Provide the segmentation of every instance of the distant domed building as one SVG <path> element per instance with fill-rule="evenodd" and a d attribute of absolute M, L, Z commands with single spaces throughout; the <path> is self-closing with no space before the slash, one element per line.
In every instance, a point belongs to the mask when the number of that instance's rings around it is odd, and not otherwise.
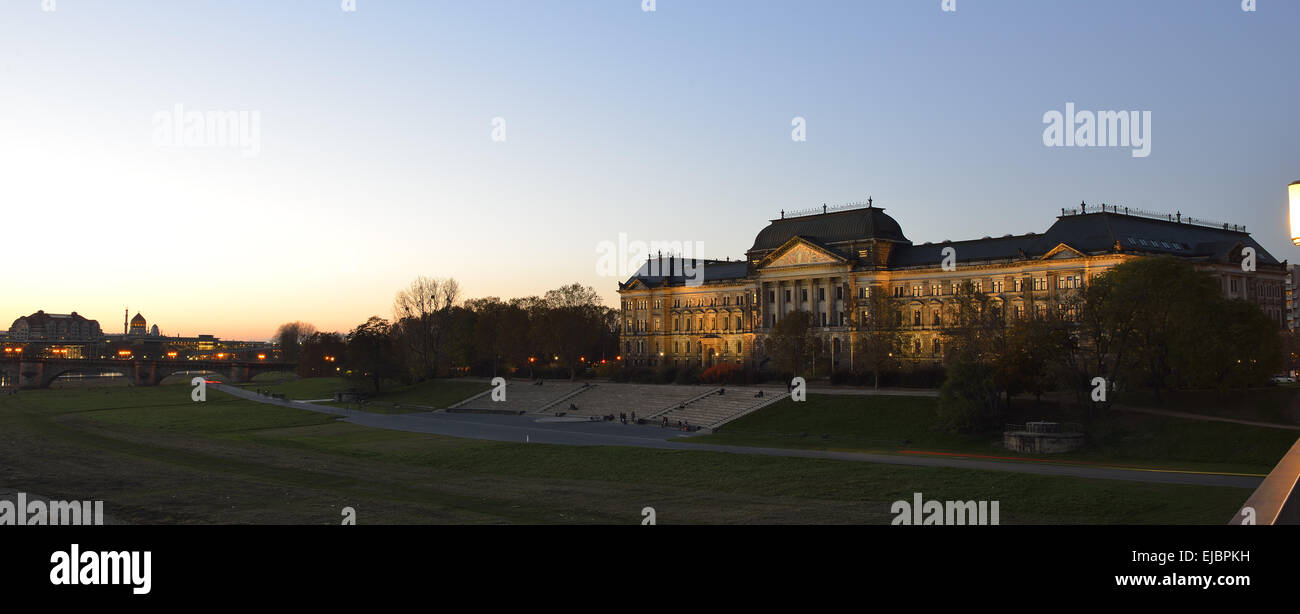
<path fill-rule="evenodd" d="M 145 335 L 147 323 L 145 318 L 138 312 L 131 320 L 128 332 L 129 335 Z"/>

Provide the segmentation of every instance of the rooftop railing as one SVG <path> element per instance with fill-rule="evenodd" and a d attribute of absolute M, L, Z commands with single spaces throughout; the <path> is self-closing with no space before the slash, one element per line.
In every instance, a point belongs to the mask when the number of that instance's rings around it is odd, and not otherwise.
<path fill-rule="evenodd" d="M 1119 205 L 1104 204 L 1089 206 L 1083 203 L 1078 207 L 1072 207 L 1062 208 L 1062 216 L 1080 215 L 1090 213 L 1113 213 L 1158 220 L 1243 232 L 1247 231 L 1245 225 L 1239 225 L 1213 220 L 1188 216 L 1182 216 L 1181 212 L 1160 212 Z"/>

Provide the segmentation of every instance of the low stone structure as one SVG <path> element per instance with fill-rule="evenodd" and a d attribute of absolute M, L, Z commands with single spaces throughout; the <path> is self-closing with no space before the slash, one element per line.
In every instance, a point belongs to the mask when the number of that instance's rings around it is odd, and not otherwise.
<path fill-rule="evenodd" d="M 1062 453 L 1081 449 L 1084 444 L 1084 436 L 1081 426 L 1073 423 L 1041 422 L 1030 422 L 1022 425 L 1008 425 L 1004 433 L 1003 443 L 1008 450 L 1025 453 Z"/>

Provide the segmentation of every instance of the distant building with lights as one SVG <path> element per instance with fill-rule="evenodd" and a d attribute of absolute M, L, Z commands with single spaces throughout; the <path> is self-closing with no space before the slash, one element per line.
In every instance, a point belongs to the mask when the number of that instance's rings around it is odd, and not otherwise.
<path fill-rule="evenodd" d="M 48 314 L 42 310 L 27 316 L 18 317 L 10 327 L 7 336 L 9 341 L 102 341 L 103 335 L 98 321 L 88 319 L 75 312 L 68 314 Z"/>
<path fill-rule="evenodd" d="M 210 334 L 188 337 L 163 335 L 157 324 L 150 325 L 141 312 L 130 318 L 128 309 L 124 314 L 122 334 L 104 334 L 97 320 L 89 320 L 74 312 L 70 314 L 48 314 L 43 311 L 18 318 L 7 332 L 0 332 L 0 345 L 7 356 L 34 356 L 48 358 L 81 358 L 247 360 L 274 360 L 279 353 L 272 343 L 249 341 L 224 341 Z"/>

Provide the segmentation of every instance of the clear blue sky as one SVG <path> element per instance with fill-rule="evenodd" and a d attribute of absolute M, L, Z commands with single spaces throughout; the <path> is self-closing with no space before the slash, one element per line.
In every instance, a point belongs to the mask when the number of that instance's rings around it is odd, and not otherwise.
<path fill-rule="evenodd" d="M 114 330 L 123 305 L 142 312 L 169 334 L 209 332 L 228 337 L 266 338 L 280 321 L 302 319 L 326 329 L 347 329 L 373 314 L 389 315 L 392 295 L 417 275 L 457 277 L 469 296 L 534 294 L 573 281 L 595 286 L 615 305 L 617 279 L 596 275 L 597 242 L 619 239 L 703 241 L 707 257 L 740 257 L 777 211 L 875 198 L 916 242 L 1045 230 L 1063 206 L 1105 201 L 1245 224 L 1276 257 L 1300 261 L 1287 236 L 1286 185 L 1300 178 L 1300 1 L 1258 0 L 1258 12 L 1245 13 L 1239 0 L 957 0 L 956 12 L 942 12 L 939 0 L 777 1 L 657 0 L 655 12 L 643 12 L 640 0 L 435 2 L 358 0 L 356 13 L 342 12 L 339 0 L 217 1 L 57 0 L 55 12 L 42 12 L 40 0 L 0 0 L 0 196 L 9 248 L 37 265 L 3 266 L 0 319 L 35 311 L 80 311 Z M 1121 148 L 1046 148 L 1042 115 L 1069 102 L 1085 110 L 1139 110 L 1152 112 L 1152 154 L 1137 159 Z M 261 153 L 249 159 L 232 150 L 155 147 L 151 118 L 178 103 L 202 111 L 255 110 L 261 113 Z M 791 141 L 791 119 L 807 119 L 807 142 Z M 493 117 L 506 119 L 506 142 L 491 141 Z"/>

